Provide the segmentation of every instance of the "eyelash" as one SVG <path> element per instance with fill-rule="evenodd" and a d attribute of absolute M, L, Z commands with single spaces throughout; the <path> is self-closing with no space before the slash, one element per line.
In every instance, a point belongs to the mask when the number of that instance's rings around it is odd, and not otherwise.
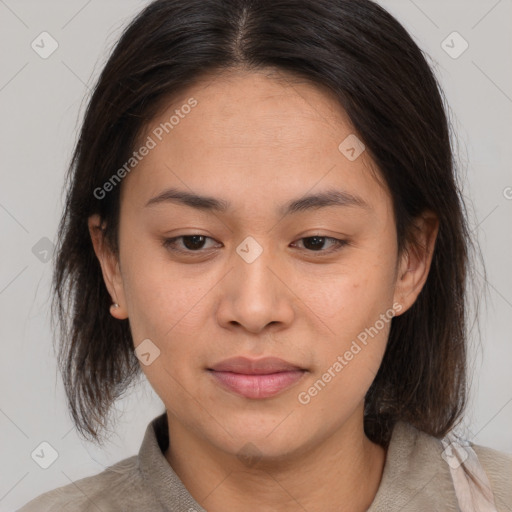
<path fill-rule="evenodd" d="M 203 249 L 193 250 L 176 248 L 175 244 L 177 240 L 186 238 L 197 237 L 213 240 L 211 237 L 199 234 L 191 234 L 189 235 L 183 235 L 176 237 L 163 239 L 162 244 L 168 250 L 179 253 L 190 255 L 208 251 L 208 249 L 204 250 Z M 334 242 L 334 247 L 326 251 L 323 250 L 317 251 L 303 249 L 314 255 L 318 254 L 321 256 L 331 254 L 338 251 L 348 244 L 348 241 L 332 237 L 316 235 L 312 235 L 312 236 L 300 238 L 298 241 L 316 238 L 327 240 Z"/>

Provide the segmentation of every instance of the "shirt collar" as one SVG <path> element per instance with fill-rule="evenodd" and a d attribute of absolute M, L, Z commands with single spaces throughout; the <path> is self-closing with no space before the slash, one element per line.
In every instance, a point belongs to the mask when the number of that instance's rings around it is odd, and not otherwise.
<path fill-rule="evenodd" d="M 193 498 L 163 454 L 169 445 L 167 414 L 164 413 L 151 421 L 146 430 L 138 456 L 139 464 L 145 483 L 152 491 L 166 512 L 207 512 Z"/>
<path fill-rule="evenodd" d="M 380 485 L 374 499 L 367 512 L 389 512 L 389 510 L 421 510 L 413 507 L 426 503 L 433 505 L 439 501 L 440 510 L 447 497 L 455 499 L 448 466 L 441 458 L 443 447 L 438 439 L 418 430 L 407 422 L 397 422 L 393 429 Z M 164 456 L 169 444 L 167 414 L 164 413 L 151 421 L 147 428 L 138 456 L 139 464 L 145 483 L 159 501 L 166 512 L 207 512 L 193 498 Z"/>
<path fill-rule="evenodd" d="M 387 451 L 385 464 L 380 484 L 374 499 L 367 512 L 388 512 L 392 510 L 410 511 L 439 510 L 446 512 L 458 510 L 455 506 L 456 500 L 448 465 L 442 458 L 443 447 L 441 441 L 435 437 L 419 430 L 407 422 L 400 421 L 395 424 Z"/>

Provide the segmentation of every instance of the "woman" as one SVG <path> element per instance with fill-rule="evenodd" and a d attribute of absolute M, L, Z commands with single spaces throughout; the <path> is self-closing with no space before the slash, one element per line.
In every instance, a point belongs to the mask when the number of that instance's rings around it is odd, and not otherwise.
<path fill-rule="evenodd" d="M 440 88 L 420 49 L 397 21 L 371 0 L 306 0 L 265 2 L 246 0 L 157 0 L 144 9 L 124 32 L 99 79 L 87 111 L 71 167 L 69 193 L 61 225 L 54 284 L 57 311 L 62 327 L 61 364 L 71 412 L 79 433 L 98 442 L 111 406 L 142 370 L 165 405 L 165 412 L 149 424 L 139 453 L 99 473 L 38 497 L 20 510 L 249 511 L 504 511 L 512 509 L 512 457 L 458 438 L 453 430 L 460 422 L 466 402 L 466 278 L 469 267 L 469 234 L 456 178 L 448 124 Z"/>

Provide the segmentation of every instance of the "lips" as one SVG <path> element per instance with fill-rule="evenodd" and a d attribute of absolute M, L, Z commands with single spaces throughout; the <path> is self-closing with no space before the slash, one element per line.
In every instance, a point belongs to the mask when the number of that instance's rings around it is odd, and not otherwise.
<path fill-rule="evenodd" d="M 227 390 L 247 398 L 256 399 L 268 398 L 274 396 L 288 388 L 300 380 L 307 370 L 282 359 L 270 357 L 255 360 L 243 357 L 235 357 L 220 362 L 208 369 L 215 382 Z"/>
<path fill-rule="evenodd" d="M 294 365 L 282 359 L 273 357 L 268 357 L 260 359 L 252 359 L 244 357 L 235 357 L 223 361 L 213 366 L 210 370 L 217 371 L 224 371 L 249 375 L 257 374 L 262 375 L 287 371 L 302 370 L 299 366 Z"/>

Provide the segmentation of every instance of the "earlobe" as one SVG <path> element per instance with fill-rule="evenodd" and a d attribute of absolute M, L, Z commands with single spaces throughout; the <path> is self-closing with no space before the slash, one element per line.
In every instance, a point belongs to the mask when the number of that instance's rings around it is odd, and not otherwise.
<path fill-rule="evenodd" d="M 112 316 L 118 319 L 123 319 L 127 318 L 127 316 L 121 308 L 119 304 L 117 303 L 113 303 L 110 307 L 110 312 Z"/>
<path fill-rule="evenodd" d="M 415 220 L 413 230 L 409 236 L 409 240 L 401 256 L 398 268 L 394 299 L 403 306 L 401 313 L 405 312 L 413 305 L 424 286 L 428 276 L 433 256 L 439 226 L 439 222 L 437 216 L 431 212 L 424 212 L 420 217 Z"/>
<path fill-rule="evenodd" d="M 100 216 L 96 214 L 89 217 L 88 222 L 89 231 L 94 251 L 101 267 L 103 278 L 107 289 L 112 299 L 113 304 L 110 307 L 110 312 L 112 316 L 118 319 L 126 319 L 128 316 L 124 306 L 124 294 L 122 278 L 120 271 L 118 258 L 114 255 L 105 238 L 105 224 L 101 222 Z"/>

